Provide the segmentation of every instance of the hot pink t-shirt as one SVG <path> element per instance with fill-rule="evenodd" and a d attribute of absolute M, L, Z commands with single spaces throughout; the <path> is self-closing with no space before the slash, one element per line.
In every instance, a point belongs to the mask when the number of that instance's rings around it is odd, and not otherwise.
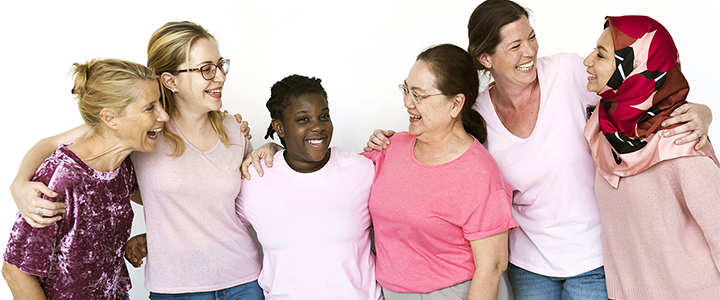
<path fill-rule="evenodd" d="M 324 167 L 312 173 L 299 173 L 290 168 L 283 157 L 284 150 L 276 153 L 273 167 L 265 169 L 263 177 L 258 176 L 254 168 L 250 168 L 251 180 L 244 180 L 240 198 L 237 203 L 238 213 L 249 221 L 257 232 L 258 238 L 263 247 L 263 268 L 258 281 L 265 292 L 266 299 L 344 299 L 373 300 L 382 299 L 381 290 L 375 279 L 375 258 L 371 251 L 371 241 L 369 237 L 369 229 L 371 224 L 368 202 L 374 171 L 371 161 L 354 153 L 344 153 L 338 148 L 331 148 L 331 157 Z"/>
<path fill-rule="evenodd" d="M 378 282 L 385 288 L 397 292 L 426 293 L 453 285 L 473 278 L 475 267 L 470 241 L 481 239 L 515 228 L 517 224 L 511 214 L 511 186 L 504 181 L 494 160 L 483 146 L 476 140 L 465 153 L 453 161 L 439 165 L 426 165 L 416 160 L 412 152 L 417 138 L 406 132 L 400 132 L 391 137 L 391 143 L 386 150 L 362 153 L 376 163 L 376 176 L 373 182 L 369 205 L 374 225 L 377 256 L 376 275 Z"/>
<path fill-rule="evenodd" d="M 145 273 L 145 286 L 149 291 L 157 293 L 180 293 L 212 291 L 226 288 L 256 280 L 260 269 L 259 254 L 255 243 L 247 227 L 240 221 L 235 212 L 235 201 L 240 192 L 241 182 L 240 165 L 245 155 L 253 150 L 251 145 L 239 130 L 240 126 L 231 115 L 223 120 L 231 145 L 227 146 L 219 140 L 213 148 L 207 151 L 202 151 L 192 145 L 177 128 L 172 120 L 167 123 L 170 129 L 181 137 L 185 143 L 185 152 L 179 157 L 167 155 L 173 152 L 173 146 L 161 135 L 157 140 L 156 149 L 148 153 L 135 152 L 131 155 L 144 205 L 144 211 L 147 230 L 148 255 Z"/>

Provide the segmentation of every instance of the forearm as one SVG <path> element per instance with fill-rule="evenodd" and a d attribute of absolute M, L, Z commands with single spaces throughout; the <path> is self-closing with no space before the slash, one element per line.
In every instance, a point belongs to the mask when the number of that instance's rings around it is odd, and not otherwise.
<path fill-rule="evenodd" d="M 484 299 L 493 300 L 497 299 L 499 282 L 502 275 L 502 271 L 500 267 L 488 270 L 476 270 L 476 271 L 471 282 L 468 294 L 468 300 L 486 300 Z"/>
<path fill-rule="evenodd" d="M 10 264 L 4 263 L 2 270 L 3 275 L 15 299 L 30 300 L 47 300 L 46 296 L 37 277 L 23 272 L 16 267 Z"/>

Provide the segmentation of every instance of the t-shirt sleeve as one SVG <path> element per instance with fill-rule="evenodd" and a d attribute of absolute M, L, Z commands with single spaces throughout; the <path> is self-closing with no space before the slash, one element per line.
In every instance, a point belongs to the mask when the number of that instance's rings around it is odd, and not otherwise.
<path fill-rule="evenodd" d="M 52 224 L 44 228 L 32 228 L 19 214 L 11 231 L 4 258 L 5 262 L 14 266 L 28 274 L 40 277 L 45 277 L 49 270 L 55 251 L 55 246 L 58 241 L 58 228 L 65 219 Z M 67 186 L 50 184 L 52 178 L 58 173 L 57 169 L 52 172 L 48 172 L 45 170 L 39 170 L 33 181 L 45 183 L 49 187 L 58 193 L 58 197 L 45 199 L 57 202 L 66 202 L 67 196 L 73 193 Z"/>
<path fill-rule="evenodd" d="M 493 192 L 484 201 L 480 201 L 468 218 L 466 222 L 462 227 L 464 236 L 469 241 L 482 239 L 488 237 L 501 233 L 505 231 L 514 229 L 519 226 L 512 216 L 511 208 L 512 202 L 512 193 L 508 184 L 504 183 L 504 187 Z"/>

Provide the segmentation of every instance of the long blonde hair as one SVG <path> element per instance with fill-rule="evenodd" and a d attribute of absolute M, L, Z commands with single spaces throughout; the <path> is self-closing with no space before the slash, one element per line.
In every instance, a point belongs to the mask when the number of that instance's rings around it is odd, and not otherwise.
<path fill-rule="evenodd" d="M 71 72 L 74 77 L 72 93 L 77 96 L 80 113 L 85 123 L 91 127 L 94 132 L 98 130 L 100 122 L 100 110 L 106 108 L 116 113 L 121 114 L 129 104 L 133 102 L 137 96 L 136 84 L 143 80 L 156 80 L 157 77 L 152 69 L 136 63 L 115 59 L 94 59 L 83 64 L 74 62 Z"/>
<path fill-rule="evenodd" d="M 181 64 L 189 60 L 189 54 L 192 47 L 198 40 L 205 39 L 215 40 L 213 36 L 201 26 L 191 22 L 184 21 L 182 22 L 171 22 L 167 23 L 153 33 L 148 44 L 147 52 L 148 56 L 148 60 L 147 65 L 155 70 L 156 74 L 160 75 L 165 72 L 175 74 Z M 210 111 L 208 114 L 212 127 L 225 145 L 230 146 L 230 141 L 223 125 L 223 120 L 224 114 L 220 111 Z M 184 153 L 185 145 L 182 139 L 176 134 L 170 131 L 166 124 L 163 128 L 163 135 L 170 140 L 173 145 L 174 149 L 172 156 L 179 156 Z M 177 115 L 177 107 L 175 103 L 173 93 L 163 86 L 162 91 L 164 102 L 164 107 L 171 118 Z"/>

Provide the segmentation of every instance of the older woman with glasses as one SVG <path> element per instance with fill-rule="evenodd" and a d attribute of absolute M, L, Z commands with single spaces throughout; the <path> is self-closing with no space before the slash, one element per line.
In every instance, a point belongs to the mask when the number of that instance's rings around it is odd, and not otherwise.
<path fill-rule="evenodd" d="M 481 143 L 485 141 L 486 135 L 484 120 L 473 108 L 477 95 L 479 82 L 472 58 L 466 51 L 454 45 L 444 44 L 427 49 L 419 55 L 408 76 L 400 87 L 410 123 L 408 132 L 401 132 L 391 138 L 392 143 L 385 150 L 362 153 L 375 163 L 375 176 L 369 201 L 369 207 L 374 228 L 377 254 L 376 277 L 383 289 L 385 299 L 496 299 L 500 277 L 507 264 L 507 247 L 508 231 L 518 227 L 510 212 L 512 194 L 511 188 L 503 179 L 496 163 Z M 258 150 L 251 154 L 255 168 L 260 168 L 259 157 L 267 157 L 266 161 L 272 161 L 272 153 Z M 243 167 L 250 163 L 249 157 Z"/>
<path fill-rule="evenodd" d="M 235 200 L 239 195 L 241 184 L 240 165 L 244 156 L 253 149 L 234 118 L 219 111 L 222 105 L 222 92 L 230 62 L 221 56 L 215 38 L 199 25 L 188 22 L 172 22 L 163 26 L 153 34 L 148 45 L 148 66 L 153 67 L 160 78 L 167 101 L 166 108 L 170 118 L 157 141 L 157 151 L 150 153 L 132 153 L 131 158 L 134 165 L 144 207 L 147 235 L 136 236 L 128 242 L 127 256 L 132 265 L 139 266 L 147 253 L 148 264 L 145 270 L 146 286 L 152 299 L 202 299 L 219 295 L 227 299 L 263 299 L 262 291 L 257 283 L 260 266 L 258 249 L 250 231 L 235 214 Z M 74 140 L 81 128 L 38 144 L 29 154 L 28 162 L 45 152 L 43 145 L 65 140 Z M 15 180 L 21 191 L 27 178 L 24 174 L 37 166 L 26 162 Z M 31 206 L 33 199 L 21 198 L 19 208 Z M 44 207 L 53 207 L 51 203 L 39 202 Z M 36 214 L 31 209 L 23 214 Z"/>

